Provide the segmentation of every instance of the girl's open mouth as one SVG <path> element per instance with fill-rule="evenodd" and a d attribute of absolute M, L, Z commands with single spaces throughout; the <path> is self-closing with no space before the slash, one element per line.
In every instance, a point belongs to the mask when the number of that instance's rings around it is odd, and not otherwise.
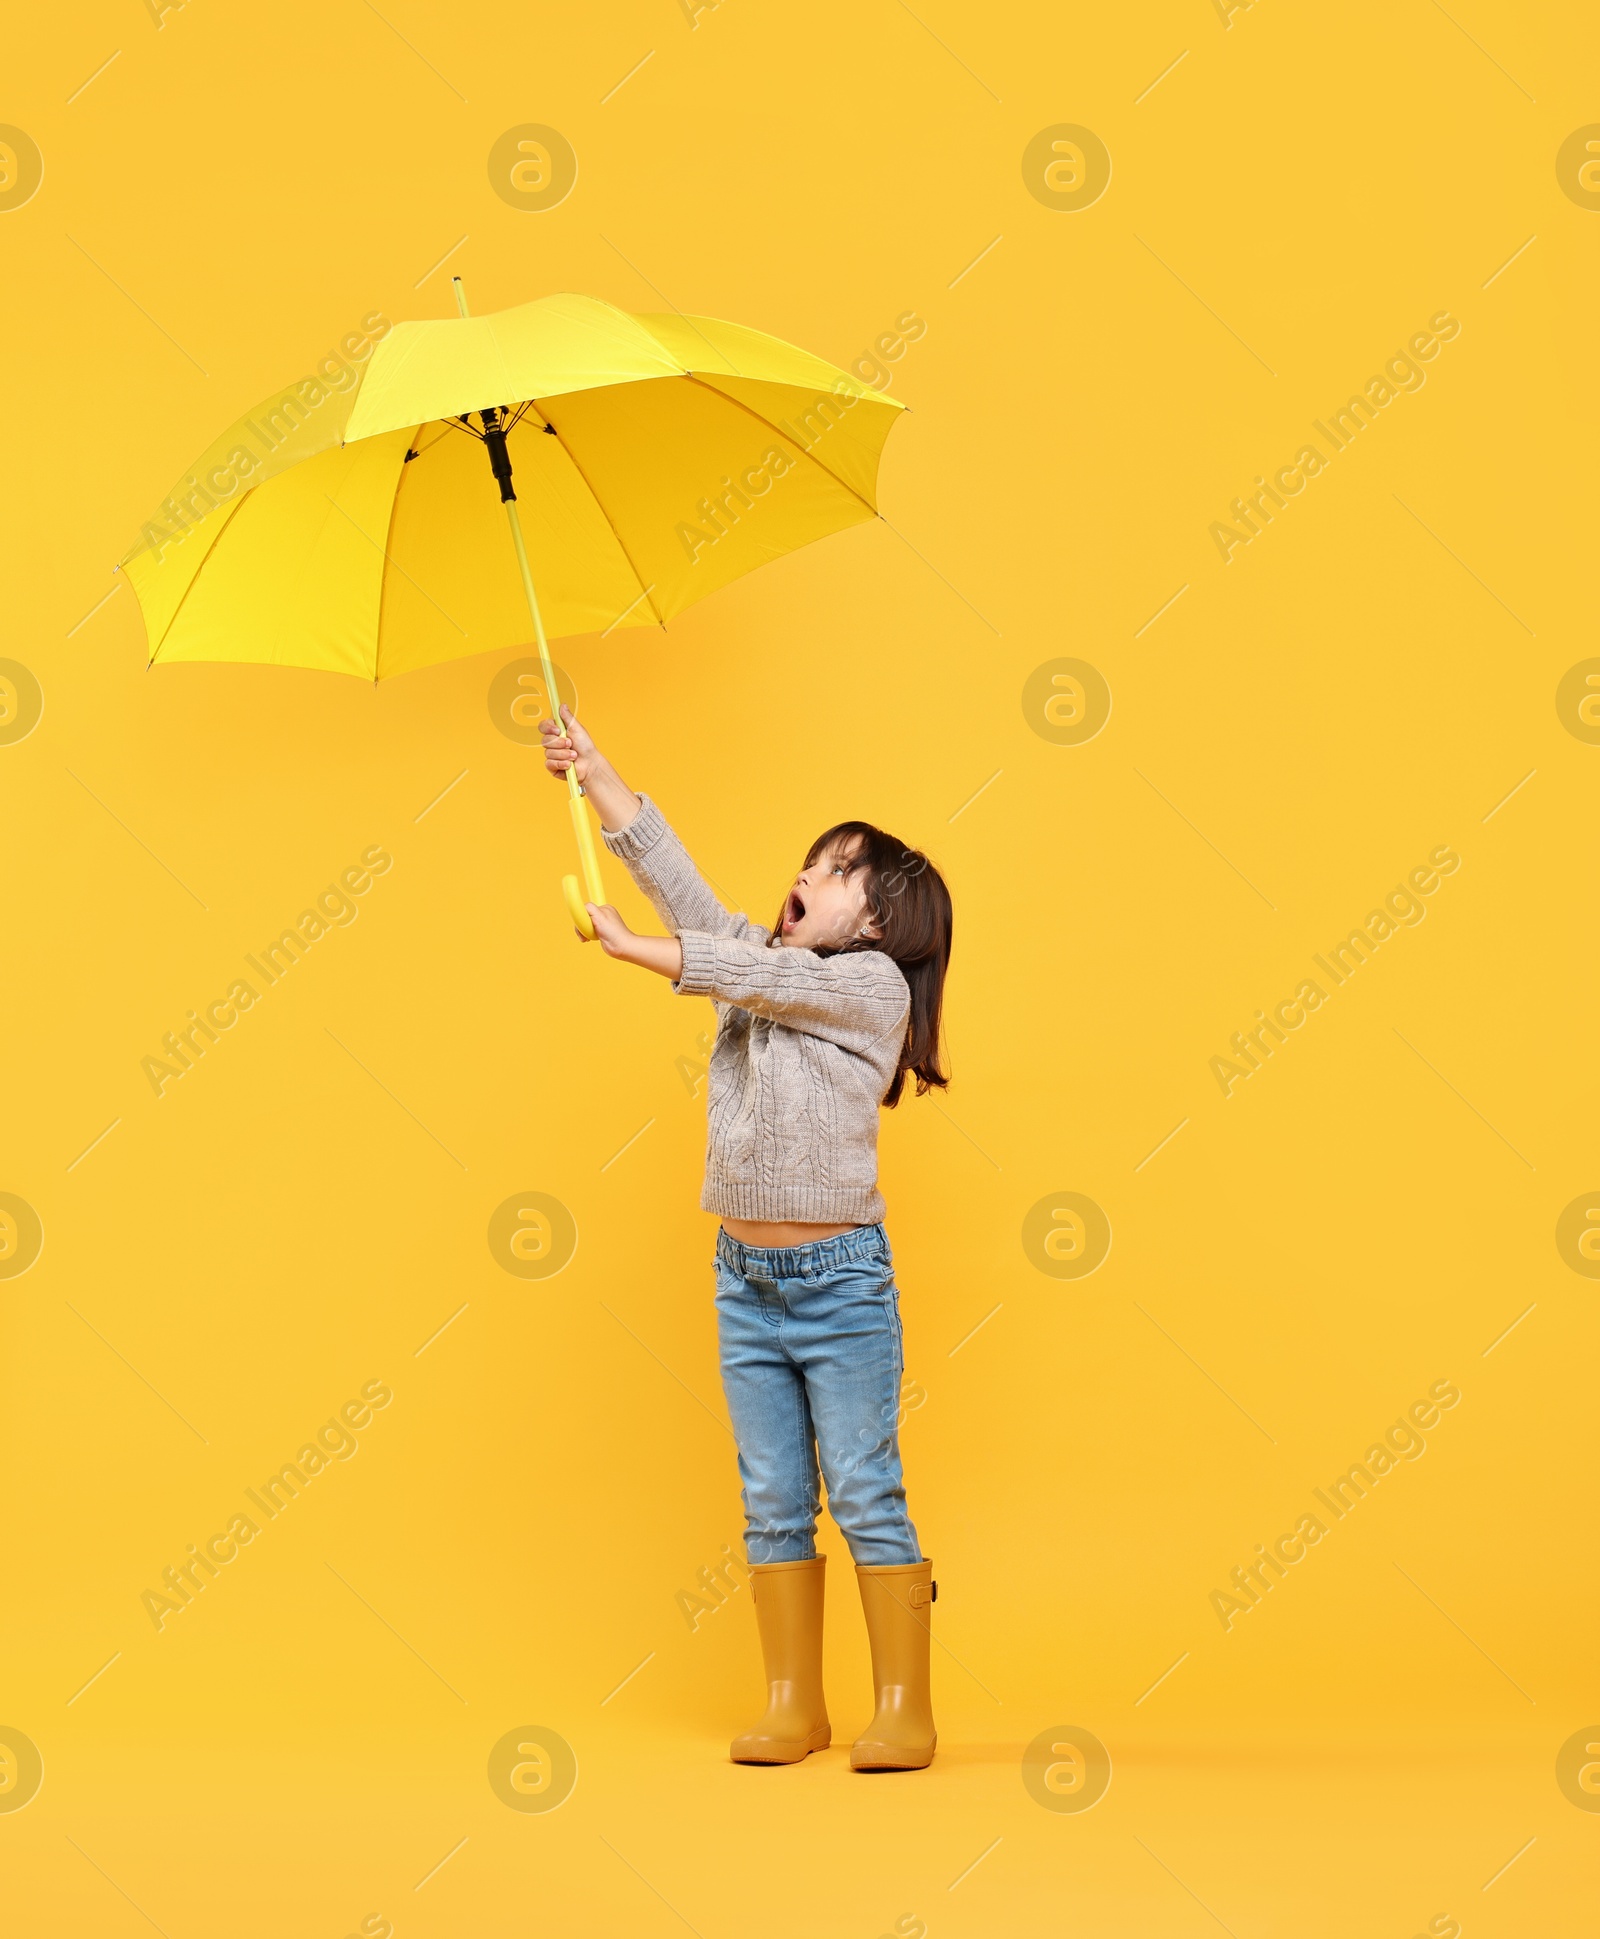
<path fill-rule="evenodd" d="M 783 918 L 783 927 L 785 931 L 794 928 L 805 916 L 805 903 L 797 891 L 791 891 Z"/>

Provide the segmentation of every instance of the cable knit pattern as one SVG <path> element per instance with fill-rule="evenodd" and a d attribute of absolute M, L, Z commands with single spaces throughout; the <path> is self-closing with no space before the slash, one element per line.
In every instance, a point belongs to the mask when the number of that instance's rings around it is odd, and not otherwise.
<path fill-rule="evenodd" d="M 873 949 L 831 955 L 774 944 L 770 931 L 722 907 L 653 801 L 643 796 L 640 811 L 624 829 L 601 834 L 683 948 L 683 973 L 673 990 L 714 1000 L 718 1023 L 709 1073 L 706 1175 L 700 1205 L 716 1215 L 767 1221 L 876 1223 L 886 1212 L 877 1183 L 878 1110 L 897 1067 L 909 1017 L 909 991 L 893 959 Z"/>

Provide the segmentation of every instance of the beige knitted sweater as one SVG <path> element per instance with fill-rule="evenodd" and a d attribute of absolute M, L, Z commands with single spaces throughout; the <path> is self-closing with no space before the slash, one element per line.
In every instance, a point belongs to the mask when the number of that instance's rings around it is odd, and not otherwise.
<path fill-rule="evenodd" d="M 602 835 L 683 947 L 683 971 L 675 992 L 712 998 L 718 1026 L 709 1071 L 706 1175 L 700 1205 L 718 1215 L 751 1220 L 870 1224 L 883 1218 L 885 1205 L 877 1184 L 878 1109 L 896 1071 L 909 1017 L 909 988 L 896 962 L 878 950 L 828 955 L 772 944 L 770 931 L 723 909 L 654 802 L 643 796 L 640 811 L 624 829 Z"/>

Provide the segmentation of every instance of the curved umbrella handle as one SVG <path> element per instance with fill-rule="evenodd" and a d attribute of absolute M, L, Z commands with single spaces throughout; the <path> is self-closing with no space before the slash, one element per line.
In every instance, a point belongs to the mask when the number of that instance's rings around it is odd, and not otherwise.
<path fill-rule="evenodd" d="M 576 929 L 585 940 L 593 940 L 595 936 L 594 927 L 585 907 L 585 897 L 576 876 L 569 874 L 562 878 L 562 889 L 568 912 Z"/>

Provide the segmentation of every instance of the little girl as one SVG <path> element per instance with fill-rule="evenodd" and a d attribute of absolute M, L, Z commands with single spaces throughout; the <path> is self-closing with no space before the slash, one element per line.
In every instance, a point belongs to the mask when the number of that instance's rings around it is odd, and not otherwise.
<path fill-rule="evenodd" d="M 793 1764 L 832 1741 L 821 1681 L 825 1557 L 815 1554 L 819 1460 L 830 1510 L 854 1557 L 872 1654 L 877 1713 L 850 1757 L 854 1770 L 916 1770 L 930 1765 L 936 1741 L 929 1691 L 930 1606 L 937 1591 L 907 1511 L 897 1433 L 902 1367 L 901 1323 L 875 1163 L 879 1104 L 897 1105 L 909 1071 L 919 1094 L 949 1081 L 939 1065 L 940 1006 L 953 929 L 949 891 L 926 857 L 865 822 L 840 823 L 814 842 L 771 931 L 723 909 L 652 800 L 629 790 L 567 707 L 541 727 L 547 769 L 559 779 L 571 766 L 601 818 L 603 838 L 656 910 L 669 936 L 635 935 L 612 906 L 586 905 L 605 953 L 670 978 L 675 993 L 712 998 L 718 1023 L 709 1069 L 707 1163 L 701 1207 L 721 1216 L 714 1268 L 722 1377 L 738 1448 L 752 1584 L 768 1689 L 766 1714 L 730 1746 L 735 1762 Z"/>

